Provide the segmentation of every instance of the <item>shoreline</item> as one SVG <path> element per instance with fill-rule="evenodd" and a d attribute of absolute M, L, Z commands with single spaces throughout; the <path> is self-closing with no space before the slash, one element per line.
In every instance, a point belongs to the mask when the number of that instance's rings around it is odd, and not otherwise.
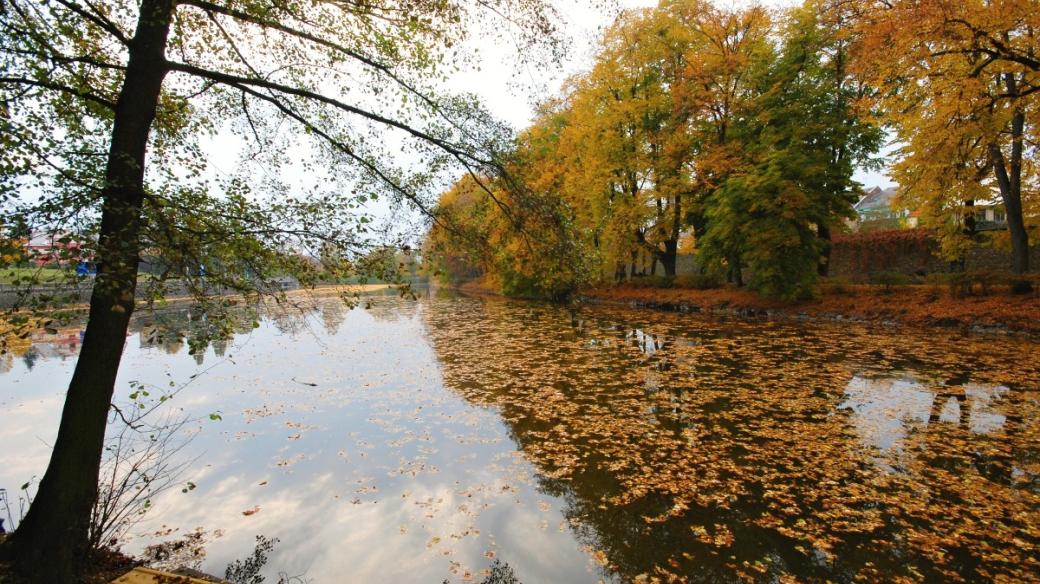
<path fill-rule="evenodd" d="M 1017 295 L 1003 292 L 954 298 L 949 289 L 923 285 L 896 286 L 887 291 L 877 285 L 848 285 L 839 292 L 824 293 L 812 300 L 790 303 L 764 298 L 745 288 L 726 287 L 702 290 L 687 288 L 657 288 L 619 285 L 583 289 L 574 294 L 573 299 L 579 303 L 611 305 L 645 309 L 724 316 L 780 318 L 826 322 L 858 322 L 921 327 L 939 330 L 958 329 L 974 333 L 1011 334 L 1040 337 L 1040 298 L 1037 294 Z M 460 291 L 467 294 L 504 296 L 481 281 L 471 281 L 456 287 Z"/>

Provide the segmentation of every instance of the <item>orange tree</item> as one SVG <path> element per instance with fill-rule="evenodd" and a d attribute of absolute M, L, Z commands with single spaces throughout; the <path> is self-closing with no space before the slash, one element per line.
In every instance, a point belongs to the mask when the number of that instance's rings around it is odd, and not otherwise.
<path fill-rule="evenodd" d="M 996 193 L 1006 209 L 1011 251 L 1011 269 L 1019 275 L 1029 270 L 1027 222 L 1037 214 L 1037 119 L 1040 102 L 1040 57 L 1037 42 L 1040 13 L 1032 0 L 884 0 L 859 0 L 852 2 L 834 2 L 836 9 L 850 10 L 854 17 L 855 70 L 878 90 L 869 103 L 884 110 L 884 120 L 893 127 L 902 146 L 894 171 L 908 206 L 924 210 L 923 217 L 938 226 L 948 225 L 951 215 L 968 214 L 973 200 L 991 200 Z M 961 229 L 943 229 L 944 247 L 956 256 L 961 246 L 954 241 Z"/>

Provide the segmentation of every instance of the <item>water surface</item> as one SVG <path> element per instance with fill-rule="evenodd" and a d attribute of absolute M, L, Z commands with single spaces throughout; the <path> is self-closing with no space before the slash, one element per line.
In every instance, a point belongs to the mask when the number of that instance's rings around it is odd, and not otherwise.
<path fill-rule="evenodd" d="M 164 406 L 195 418 L 185 431 L 195 436 L 177 456 L 195 461 L 179 482 L 196 486 L 160 496 L 124 546 L 130 551 L 201 528 L 207 534 L 201 568 L 219 575 L 229 561 L 249 555 L 256 534 L 278 538 L 267 574 L 304 575 L 313 582 L 404 582 L 479 581 L 495 559 L 508 563 L 524 583 L 687 579 L 691 581 L 1036 580 L 1040 510 L 1040 343 L 1021 338 L 852 325 L 728 319 L 593 306 L 579 308 L 433 294 L 415 300 L 374 296 L 352 311 L 330 296 L 300 310 L 271 310 L 256 324 L 245 318 L 229 341 L 206 345 L 207 325 L 185 309 L 170 309 L 160 318 L 189 333 L 184 342 L 158 332 L 149 316 L 136 320 L 127 346 L 116 395 L 125 402 L 137 381 L 155 389 L 186 386 Z M 76 326 L 38 337 L 1 361 L 0 484 L 13 500 L 18 486 L 43 471 L 80 338 Z"/>

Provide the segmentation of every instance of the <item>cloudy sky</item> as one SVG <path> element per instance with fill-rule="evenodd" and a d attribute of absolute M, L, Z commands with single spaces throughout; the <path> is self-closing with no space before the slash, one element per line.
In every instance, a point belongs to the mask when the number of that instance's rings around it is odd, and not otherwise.
<path fill-rule="evenodd" d="M 565 22 L 565 28 L 572 42 L 563 62 L 540 68 L 521 68 L 516 57 L 516 46 L 507 40 L 474 33 L 469 51 L 477 57 L 475 69 L 460 72 L 451 77 L 444 88 L 447 92 L 476 94 L 495 116 L 519 130 L 529 125 L 533 117 L 535 104 L 549 96 L 556 94 L 567 77 L 590 68 L 601 33 L 616 17 L 616 11 L 591 8 L 588 1 L 557 0 L 557 8 Z M 366 205 L 368 213 L 377 219 L 377 223 L 398 233 L 411 232 L 409 239 L 421 240 L 424 222 L 421 216 L 413 210 L 391 208 L 384 202 Z M 222 133 L 207 141 L 206 151 L 215 174 L 231 174 L 243 152 L 241 143 L 229 133 Z M 308 190 L 310 185 L 323 180 L 312 171 L 304 171 L 291 165 L 283 169 L 281 178 L 290 188 L 298 192 Z M 887 186 L 891 183 L 882 172 L 858 172 L 855 178 L 869 188 L 875 185 Z M 623 9 L 655 6 L 658 0 L 612 0 Z M 780 9 L 797 4 L 795 0 L 764 0 L 761 4 Z M 717 0 L 716 5 L 741 7 L 753 3 L 745 0 Z M 408 165 L 407 155 L 399 155 L 398 163 Z"/>
<path fill-rule="evenodd" d="M 563 81 L 567 76 L 587 69 L 591 66 L 598 38 L 602 29 L 610 24 L 615 15 L 606 11 L 591 10 L 585 2 L 557 1 L 557 7 L 567 22 L 573 45 L 566 61 L 550 72 L 516 71 L 513 49 L 508 43 L 482 44 L 480 50 L 482 61 L 481 72 L 473 71 L 456 75 L 450 86 L 453 91 L 477 93 L 481 97 L 488 108 L 500 118 L 509 122 L 518 129 L 527 126 L 533 118 L 533 106 L 538 100 L 558 91 Z M 758 2 L 743 0 L 715 0 L 715 6 L 740 7 L 756 4 L 777 8 L 791 7 L 801 2 L 794 0 L 765 0 Z M 858 172 L 855 179 L 869 187 L 876 185 L 887 186 L 893 184 L 883 172 Z M 650 7 L 658 4 L 657 0 L 617 0 L 622 8 Z"/>

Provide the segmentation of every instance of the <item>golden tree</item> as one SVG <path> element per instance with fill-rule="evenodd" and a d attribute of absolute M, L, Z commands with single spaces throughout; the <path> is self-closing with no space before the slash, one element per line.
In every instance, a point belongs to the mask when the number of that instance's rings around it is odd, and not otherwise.
<path fill-rule="evenodd" d="M 834 3 L 834 9 L 851 10 L 855 17 L 855 70 L 878 90 L 872 103 L 884 110 L 884 119 L 893 126 L 902 145 L 894 171 L 908 204 L 926 210 L 925 215 L 948 222 L 949 215 L 966 214 L 971 201 L 991 199 L 996 192 L 1005 207 L 1012 252 L 1011 268 L 1017 275 L 1029 270 L 1027 219 L 1035 216 L 1037 203 L 1036 120 L 1040 85 L 1040 61 L 1036 37 L 1040 14 L 1035 0 L 866 0 Z"/>

